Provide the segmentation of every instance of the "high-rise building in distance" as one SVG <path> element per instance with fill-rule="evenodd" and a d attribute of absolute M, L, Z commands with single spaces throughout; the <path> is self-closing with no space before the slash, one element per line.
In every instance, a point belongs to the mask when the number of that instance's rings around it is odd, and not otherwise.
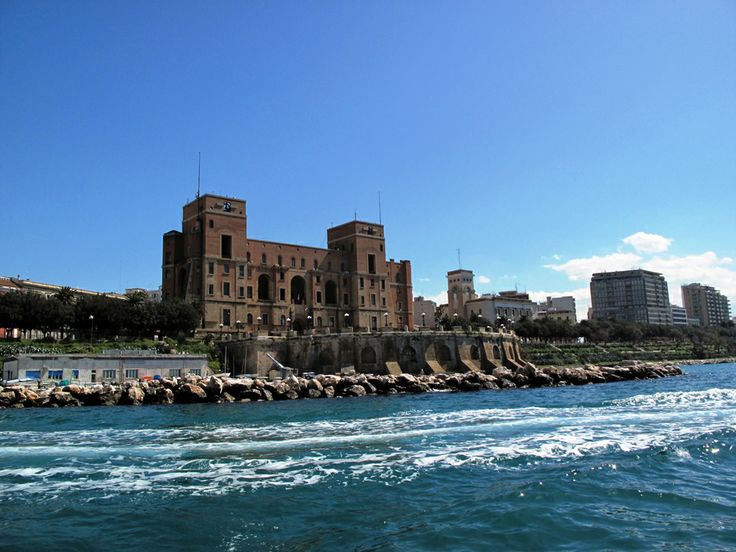
<path fill-rule="evenodd" d="M 688 317 L 700 320 L 700 326 L 715 326 L 728 321 L 730 316 L 729 302 L 727 298 L 716 289 L 710 286 L 703 285 L 699 283 L 693 283 L 681 286 L 683 304 L 687 312 Z"/>
<path fill-rule="evenodd" d="M 619 320 L 644 324 L 665 325 L 672 325 L 672 313 L 670 307 L 667 282 L 661 274 L 645 270 L 639 269 L 626 271 L 606 272 L 593 274 L 590 285 L 592 318 L 599 320 Z"/>

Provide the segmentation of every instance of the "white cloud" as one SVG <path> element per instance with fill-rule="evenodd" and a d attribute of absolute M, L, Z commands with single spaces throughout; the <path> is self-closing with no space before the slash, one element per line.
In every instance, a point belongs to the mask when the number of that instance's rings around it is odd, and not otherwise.
<path fill-rule="evenodd" d="M 479 284 L 483 284 L 486 285 L 491 283 L 491 279 L 488 277 L 484 275 L 480 275 L 479 274 L 478 279 Z"/>
<path fill-rule="evenodd" d="M 421 282 L 431 282 L 431 278 L 426 278 L 426 277 L 424 278 L 418 278 L 418 281 Z"/>
<path fill-rule="evenodd" d="M 557 254 L 553 254 L 552 257 L 555 261 L 560 261 L 562 259 L 561 255 Z"/>
<path fill-rule="evenodd" d="M 651 234 L 643 232 L 637 232 L 621 240 L 625 243 L 632 246 L 637 253 L 662 253 L 668 250 L 673 240 L 657 234 Z"/>
<path fill-rule="evenodd" d="M 587 258 L 579 258 L 573 259 L 561 264 L 550 264 L 544 265 L 545 267 L 565 274 L 569 280 L 574 281 L 589 280 L 592 274 L 596 272 L 623 270 L 632 268 L 640 264 L 643 258 L 638 255 L 631 253 L 614 253 L 603 256 L 594 256 Z"/>
<path fill-rule="evenodd" d="M 441 292 L 433 296 L 425 296 L 425 299 L 428 300 L 434 301 L 437 305 L 444 304 L 448 304 L 447 291 L 441 291 Z"/>

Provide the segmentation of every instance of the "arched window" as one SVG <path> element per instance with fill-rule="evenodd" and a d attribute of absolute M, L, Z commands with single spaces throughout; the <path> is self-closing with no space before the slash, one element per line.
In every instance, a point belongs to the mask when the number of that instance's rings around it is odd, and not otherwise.
<path fill-rule="evenodd" d="M 323 322 L 321 317 L 318 316 L 317 319 L 317 327 L 321 327 L 320 328 L 323 326 Z"/>
<path fill-rule="evenodd" d="M 329 305 L 336 305 L 338 301 L 337 298 L 337 286 L 334 281 L 330 280 L 325 283 L 325 303 Z"/>
<path fill-rule="evenodd" d="M 253 317 L 252 313 L 248 313 L 246 319 L 247 324 L 252 325 L 253 323 Z"/>
<path fill-rule="evenodd" d="M 270 300 L 270 278 L 264 274 L 258 277 L 258 300 Z"/>
<path fill-rule="evenodd" d="M 292 278 L 290 288 L 291 303 L 296 304 L 305 304 L 306 294 L 306 284 L 304 278 L 300 276 L 296 276 Z"/>
<path fill-rule="evenodd" d="M 286 319 L 285 315 L 281 315 L 280 320 L 280 324 L 282 327 L 286 325 Z"/>

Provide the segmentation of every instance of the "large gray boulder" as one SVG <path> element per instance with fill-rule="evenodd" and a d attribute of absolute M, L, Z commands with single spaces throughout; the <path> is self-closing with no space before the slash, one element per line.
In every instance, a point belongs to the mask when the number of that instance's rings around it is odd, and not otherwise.
<path fill-rule="evenodd" d="M 175 402 L 180 403 L 192 403 L 205 402 L 208 398 L 205 390 L 201 387 L 193 383 L 183 383 L 175 392 Z"/>

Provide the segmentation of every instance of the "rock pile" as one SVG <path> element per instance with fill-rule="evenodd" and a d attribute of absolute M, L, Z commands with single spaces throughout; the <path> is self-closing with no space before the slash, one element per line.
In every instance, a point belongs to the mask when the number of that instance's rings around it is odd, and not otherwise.
<path fill-rule="evenodd" d="M 62 387 L 35 389 L 20 386 L 0 387 L 0 408 L 91 406 L 191 403 L 213 403 L 308 399 L 406 393 L 473 391 L 485 389 L 500 389 L 587 384 L 674 376 L 682 373 L 678 366 L 660 363 L 631 363 L 626 365 L 612 366 L 554 366 L 536 367 L 530 364 L 513 371 L 506 368 L 495 368 L 491 374 L 475 372 L 422 375 L 401 374 L 397 375 L 335 375 L 321 374 L 309 380 L 292 376 L 278 381 L 244 378 L 228 378 L 188 376 L 180 378 L 90 386 L 69 385 Z"/>

